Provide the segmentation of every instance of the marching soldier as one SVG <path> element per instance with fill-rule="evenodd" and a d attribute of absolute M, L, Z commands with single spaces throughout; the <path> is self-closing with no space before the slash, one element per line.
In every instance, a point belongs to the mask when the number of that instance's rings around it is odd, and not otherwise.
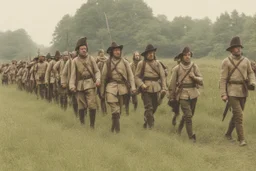
<path fill-rule="evenodd" d="M 95 92 L 96 87 L 100 86 L 100 72 L 96 63 L 93 57 L 88 54 L 88 48 L 87 39 L 86 37 L 78 40 L 75 50 L 77 51 L 78 55 L 79 56 L 72 60 L 71 70 L 71 74 L 70 78 L 69 87 L 72 92 L 76 92 L 77 99 L 79 112 L 79 116 L 81 124 L 84 124 L 84 119 L 87 108 L 89 108 L 90 120 L 90 128 L 94 128 L 95 124 L 96 110 L 97 106 L 96 105 L 96 90 Z"/>
<path fill-rule="evenodd" d="M 138 53 L 137 51 L 133 53 L 133 61 L 130 65 L 133 73 L 135 75 L 136 70 L 139 62 L 141 61 L 141 57 L 139 51 Z M 133 95 L 132 98 L 132 102 L 134 106 L 134 110 L 136 110 L 138 105 L 138 102 L 137 95 Z"/>
<path fill-rule="evenodd" d="M 48 65 L 48 64 L 45 60 L 45 56 L 41 55 L 39 55 L 38 62 L 39 63 L 36 63 L 34 67 L 35 77 L 37 88 L 37 95 L 40 95 L 41 99 L 44 99 L 46 95 L 45 79 L 45 75 Z"/>
<path fill-rule="evenodd" d="M 16 78 L 17 70 L 16 61 L 14 60 L 12 60 L 12 64 L 8 67 L 10 67 L 10 80 L 11 84 L 14 84 L 16 82 Z"/>
<path fill-rule="evenodd" d="M 70 79 L 71 73 L 71 68 L 72 60 L 77 56 L 77 52 L 75 51 L 74 50 L 71 54 L 71 58 L 69 58 L 65 65 L 61 75 L 61 86 L 64 88 L 68 88 L 66 89 L 70 90 L 69 86 Z M 78 106 L 76 96 L 76 92 L 72 92 L 70 91 L 69 94 L 71 101 L 74 113 L 75 113 L 76 117 L 78 116 Z"/>
<path fill-rule="evenodd" d="M 69 53 L 66 51 L 65 51 L 62 56 L 62 59 L 57 62 L 53 67 L 53 70 L 56 76 L 57 86 L 60 103 L 62 109 L 65 110 L 67 109 L 68 99 L 67 100 L 68 91 L 66 86 L 63 87 L 61 84 L 62 73 L 65 65 L 67 61 L 69 58 Z"/>
<path fill-rule="evenodd" d="M 18 88 L 19 90 L 23 90 L 24 86 L 23 87 L 22 79 L 24 72 L 25 67 L 22 61 L 19 65 L 19 69 L 17 75 L 17 80 Z"/>
<path fill-rule="evenodd" d="M 38 57 L 35 57 L 30 64 L 31 66 L 29 73 L 30 71 L 30 91 L 31 93 L 35 92 L 33 93 L 37 94 L 37 89 L 35 75 L 35 69 L 34 69 L 36 65 L 38 62 Z"/>
<path fill-rule="evenodd" d="M 53 67 L 59 60 L 61 56 L 60 52 L 58 51 L 56 51 L 54 58 L 54 59 L 49 62 L 48 65 L 45 76 L 45 80 L 47 91 L 48 97 L 48 101 L 51 102 L 53 98 L 54 98 L 57 103 L 58 101 L 58 94 L 57 89 L 56 76 L 54 72 Z M 49 59 L 51 57 L 49 53 L 48 56 Z"/>
<path fill-rule="evenodd" d="M 142 94 L 142 98 L 144 105 L 145 112 L 144 113 L 144 119 L 145 123 L 143 125 L 144 129 L 145 128 L 149 127 L 151 129 L 154 125 L 154 114 L 156 111 L 159 104 L 159 100 L 165 96 L 167 89 L 165 73 L 163 68 L 160 62 L 156 60 L 156 52 L 157 48 L 156 48 L 151 44 L 149 44 L 141 55 L 145 58 L 141 61 L 138 64 L 136 71 L 135 78 L 136 84 L 140 89 Z"/>
<path fill-rule="evenodd" d="M 228 140 L 232 140 L 232 133 L 235 127 L 238 137 L 238 141 L 240 142 L 240 146 L 244 146 L 247 145 L 244 134 L 243 121 L 243 113 L 247 96 L 248 96 L 248 90 L 254 90 L 256 85 L 254 72 L 253 72 L 250 61 L 242 55 L 242 47 L 241 42 L 239 37 L 233 37 L 230 43 L 230 47 L 225 50 L 230 51 L 231 55 L 223 60 L 221 69 L 220 86 L 221 95 L 221 99 L 226 102 L 226 109 L 224 113 L 224 118 L 230 106 L 231 107 L 233 115 L 230 121 L 228 129 L 225 136 Z"/>
<path fill-rule="evenodd" d="M 196 136 L 193 132 L 192 123 L 192 118 L 194 114 L 198 97 L 200 93 L 199 94 L 198 88 L 203 85 L 203 79 L 201 74 L 197 65 L 190 61 L 193 54 L 190 50 L 189 47 L 185 47 L 182 52 L 177 56 L 180 60 L 179 64 L 173 68 L 172 73 L 171 79 L 169 87 L 169 105 L 174 108 L 179 107 L 179 103 L 183 112 L 183 116 L 180 122 L 178 129 L 178 135 L 179 133 L 180 135 L 185 123 L 187 132 L 189 138 L 195 142 L 196 140 Z"/>
<path fill-rule="evenodd" d="M 105 64 L 108 59 L 108 57 L 106 57 L 103 49 L 100 49 L 98 53 L 98 55 L 96 59 L 96 62 L 100 71 L 102 72 L 104 64 Z M 100 102 L 101 110 L 103 114 L 107 114 L 107 109 L 106 105 L 105 100 L 100 97 L 101 93 L 100 94 L 100 89 L 99 87 L 97 93 L 100 99 Z"/>
<path fill-rule="evenodd" d="M 124 96 L 130 93 L 134 94 L 136 91 L 134 80 L 134 78 L 129 62 L 121 57 L 123 46 L 124 45 L 117 45 L 114 41 L 111 46 L 108 48 L 107 52 L 110 56 L 106 63 L 107 64 L 103 66 L 102 74 L 101 97 L 106 100 L 109 105 L 111 109 L 112 117 L 112 124 L 111 131 L 114 132 L 119 133 L 120 131 L 120 121 L 121 108 L 123 105 Z"/>
<path fill-rule="evenodd" d="M 9 67 L 9 64 L 5 64 L 3 68 L 2 69 L 2 85 L 8 85 L 8 75 L 9 69 L 8 71 Z"/>

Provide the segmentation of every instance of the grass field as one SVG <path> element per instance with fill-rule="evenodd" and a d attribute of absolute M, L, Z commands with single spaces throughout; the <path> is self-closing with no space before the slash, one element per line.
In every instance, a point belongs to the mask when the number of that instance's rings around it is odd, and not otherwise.
<path fill-rule="evenodd" d="M 139 108 L 135 113 L 131 108 L 129 116 L 121 115 L 121 130 L 120 134 L 113 134 L 110 132 L 111 120 L 111 116 L 102 116 L 99 112 L 96 119 L 96 130 L 91 130 L 88 125 L 88 118 L 86 121 L 86 126 L 82 127 L 74 116 L 71 109 L 64 113 L 58 106 L 39 100 L 34 96 L 17 90 L 15 86 L 6 87 L 0 86 L 0 171 L 64 171 L 68 170 L 77 171 L 108 171 L 145 171 L 213 171 L 256 171 L 256 112 L 255 108 L 256 102 L 256 92 L 251 92 L 247 102 L 244 119 L 245 125 L 245 133 L 248 146 L 239 148 L 238 143 L 232 143 L 227 141 L 224 136 L 231 114 L 229 113 L 225 121 L 221 122 L 223 109 L 225 104 L 220 100 L 218 87 L 220 60 L 206 59 L 201 59 L 195 61 L 199 66 L 204 77 L 205 86 L 201 90 L 201 94 L 193 121 L 194 130 L 197 135 L 197 143 L 193 144 L 188 139 L 184 128 L 181 136 L 175 135 L 175 129 L 171 124 L 172 115 L 165 101 L 159 108 L 155 117 L 156 120 L 154 130 L 145 130 L 142 128 L 143 120 L 143 108 L 140 100 Z M 167 61 L 170 67 L 176 63 Z M 236 132 L 232 133 L 236 139 Z"/>

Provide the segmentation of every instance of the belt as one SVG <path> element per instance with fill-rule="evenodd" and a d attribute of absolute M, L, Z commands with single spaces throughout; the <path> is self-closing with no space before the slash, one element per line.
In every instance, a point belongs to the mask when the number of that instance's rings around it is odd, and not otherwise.
<path fill-rule="evenodd" d="M 158 81 L 159 79 L 159 77 L 144 77 L 143 80 L 146 81 Z"/>
<path fill-rule="evenodd" d="M 197 86 L 193 83 L 184 83 L 186 84 L 182 84 L 182 88 L 195 88 Z"/>
<path fill-rule="evenodd" d="M 84 80 L 91 79 L 92 78 L 89 74 L 88 76 L 83 76 L 81 80 L 79 81 Z"/>
<path fill-rule="evenodd" d="M 232 84 L 244 84 L 244 81 L 230 81 L 227 83 Z"/>
<path fill-rule="evenodd" d="M 112 79 L 108 81 L 108 83 L 115 82 L 119 84 L 125 84 L 125 82 L 121 80 L 112 80 Z"/>

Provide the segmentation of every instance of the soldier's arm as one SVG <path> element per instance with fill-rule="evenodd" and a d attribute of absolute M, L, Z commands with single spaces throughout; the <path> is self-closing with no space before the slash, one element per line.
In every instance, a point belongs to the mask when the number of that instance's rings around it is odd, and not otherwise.
<path fill-rule="evenodd" d="M 106 62 L 103 66 L 101 78 L 101 85 L 100 89 L 101 97 L 104 97 L 106 84 L 107 82 L 107 67 Z"/>
<path fill-rule="evenodd" d="M 69 88 L 72 90 L 76 90 L 76 67 L 75 60 L 72 60 L 71 65 L 71 73 L 70 77 Z"/>
<path fill-rule="evenodd" d="M 47 67 L 45 75 L 45 82 L 48 83 L 49 83 L 50 77 L 50 71 L 51 73 L 53 63 L 51 62 L 50 62 Z"/>
<path fill-rule="evenodd" d="M 194 75 L 196 76 L 193 77 L 194 81 L 200 85 L 203 85 L 203 78 L 201 73 L 200 72 L 199 68 L 195 63 L 194 70 Z"/>
<path fill-rule="evenodd" d="M 68 78 L 68 68 L 70 61 L 67 61 L 62 71 L 61 76 L 61 85 L 67 85 L 68 81 L 67 78 L 68 80 L 67 76 Z"/>
<path fill-rule="evenodd" d="M 131 87 L 131 90 L 134 91 L 136 90 L 135 82 L 134 78 L 134 74 L 133 74 L 132 70 L 128 61 L 124 61 L 126 66 L 128 77 Z"/>
<path fill-rule="evenodd" d="M 172 71 L 170 82 L 168 89 L 169 93 L 169 99 L 171 100 L 175 99 L 176 88 L 178 75 L 178 66 L 177 66 L 173 68 Z"/>
<path fill-rule="evenodd" d="M 144 83 L 140 77 L 141 72 L 143 63 L 143 61 L 140 61 L 138 64 L 137 68 L 135 72 L 135 82 L 137 86 L 137 87 L 141 87 Z"/>
<path fill-rule="evenodd" d="M 96 63 L 94 58 L 93 57 L 91 58 L 92 64 L 94 66 L 91 66 L 95 69 L 93 69 L 95 76 L 96 81 L 100 81 L 101 79 L 101 74 L 97 64 Z"/>
<path fill-rule="evenodd" d="M 247 70 L 249 82 L 249 85 L 253 85 L 256 86 L 255 74 L 252 68 L 251 63 L 248 59 L 248 63 L 247 66 L 248 64 Z"/>
<path fill-rule="evenodd" d="M 158 62 L 159 66 L 160 75 L 161 79 L 160 77 L 161 81 L 161 83 L 162 85 L 161 84 L 162 90 L 167 90 L 166 79 L 166 77 L 164 69 L 160 62 Z"/>
<path fill-rule="evenodd" d="M 60 77 L 59 76 L 59 73 L 58 72 L 60 69 L 60 64 L 61 60 L 60 60 L 54 64 L 53 68 L 53 72 L 56 78 Z"/>
<path fill-rule="evenodd" d="M 228 95 L 226 90 L 227 86 L 227 80 L 229 71 L 228 70 L 228 62 L 229 61 L 225 60 L 222 62 L 221 69 L 220 83 L 219 87 L 220 86 L 221 97 L 226 96 Z"/>

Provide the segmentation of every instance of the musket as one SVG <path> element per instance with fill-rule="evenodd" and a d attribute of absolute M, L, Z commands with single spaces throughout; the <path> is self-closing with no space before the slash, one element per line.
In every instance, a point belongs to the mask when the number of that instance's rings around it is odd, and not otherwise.
<path fill-rule="evenodd" d="M 227 100 L 225 109 L 223 113 L 223 117 L 222 121 L 224 121 L 225 118 L 228 112 L 228 111 L 231 107 L 229 101 L 228 102 Z"/>

